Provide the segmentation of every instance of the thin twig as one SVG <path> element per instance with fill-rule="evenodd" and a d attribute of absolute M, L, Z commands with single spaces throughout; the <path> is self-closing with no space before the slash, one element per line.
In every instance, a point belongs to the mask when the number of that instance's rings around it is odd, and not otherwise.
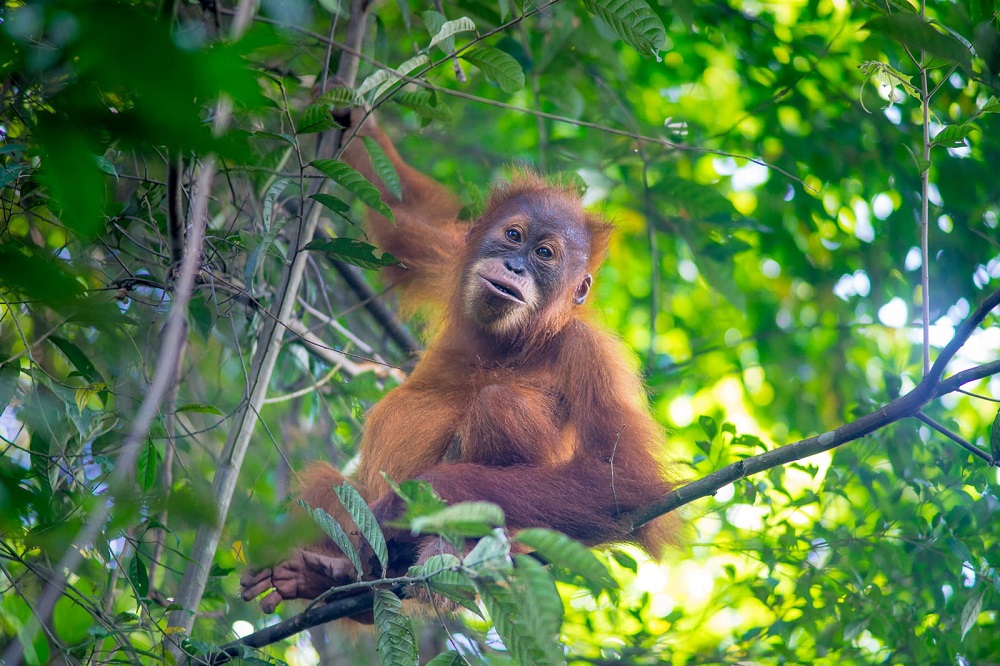
<path fill-rule="evenodd" d="M 941 434 L 957 443 L 963 448 L 982 459 L 992 466 L 996 463 L 991 456 L 963 438 L 936 421 L 921 411 L 914 416 L 916 418 Z"/>

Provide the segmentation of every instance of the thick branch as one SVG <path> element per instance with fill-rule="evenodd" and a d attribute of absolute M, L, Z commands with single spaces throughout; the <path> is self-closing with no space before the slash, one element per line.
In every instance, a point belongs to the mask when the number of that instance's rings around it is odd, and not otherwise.
<path fill-rule="evenodd" d="M 313 608 L 226 645 L 216 652 L 201 658 L 197 658 L 196 663 L 214 666 L 228 662 L 242 654 L 249 648 L 261 648 L 275 643 L 305 630 L 334 620 L 357 615 L 372 610 L 374 594 L 370 589 L 353 596 L 336 600 Z M 394 587 L 393 591 L 398 594 L 400 589 Z"/>

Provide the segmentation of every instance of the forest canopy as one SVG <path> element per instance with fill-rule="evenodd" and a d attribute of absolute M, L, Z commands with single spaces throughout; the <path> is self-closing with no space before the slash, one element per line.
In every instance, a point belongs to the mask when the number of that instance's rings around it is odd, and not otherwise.
<path fill-rule="evenodd" d="M 988 0 L 775 0 L 558 0 L 537 4 L 512 1 L 330 0 L 33 0 L 0 7 L 0 647 L 4 663 L 219 663 L 233 657 L 255 663 L 663 663 L 972 664 L 1000 662 L 1000 419 L 1000 282 L 1000 120 L 1000 11 Z M 248 564 L 282 556 L 305 528 L 338 529 L 293 503 L 299 470 L 317 459 L 351 470 L 368 408 L 406 379 L 425 340 L 421 317 L 401 318 L 379 269 L 396 261 L 372 246 L 362 220 L 385 206 L 375 189 L 339 162 L 344 108 L 370 109 L 410 164 L 456 191 L 470 220 L 482 211 L 490 187 L 523 165 L 579 188 L 587 205 L 617 229 L 590 296 L 600 320 L 632 349 L 685 486 L 630 519 L 637 523 L 676 510 L 685 528 L 681 543 L 657 560 L 628 544 L 590 551 L 555 533 L 507 534 L 488 505 L 445 510 L 408 485 L 424 529 L 451 537 L 484 537 L 466 558 L 439 561 L 383 585 L 359 583 L 365 595 L 314 607 L 285 603 L 271 617 L 239 599 L 239 577 Z M 416 612 L 398 599 L 424 585 L 466 607 L 461 613 Z M 373 609 L 376 630 L 359 634 L 319 621 Z M 365 144 L 385 183 L 397 176 L 383 153 Z M 541 556 L 510 556 L 512 539 Z"/>

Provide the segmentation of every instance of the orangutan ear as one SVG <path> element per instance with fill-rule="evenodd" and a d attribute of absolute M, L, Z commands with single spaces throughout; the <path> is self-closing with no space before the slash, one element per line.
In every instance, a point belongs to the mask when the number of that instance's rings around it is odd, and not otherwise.
<path fill-rule="evenodd" d="M 589 293 L 592 283 L 592 278 L 590 274 L 586 274 L 577 288 L 574 294 L 574 302 L 579 305 L 584 303 Z"/>

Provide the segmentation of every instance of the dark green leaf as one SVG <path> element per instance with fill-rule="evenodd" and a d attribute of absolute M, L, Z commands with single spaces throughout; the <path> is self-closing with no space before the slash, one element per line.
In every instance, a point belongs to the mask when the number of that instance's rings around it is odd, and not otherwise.
<path fill-rule="evenodd" d="M 415 666 L 418 662 L 418 647 L 409 619 L 403 614 L 401 601 L 392 592 L 385 590 L 376 590 L 374 599 L 373 614 L 377 637 L 376 645 L 380 666 Z"/>
<path fill-rule="evenodd" d="M 970 125 L 947 125 L 937 134 L 932 139 L 931 145 L 937 145 L 948 148 L 955 148 L 965 146 L 965 139 L 973 131 L 974 127 Z"/>
<path fill-rule="evenodd" d="M 510 55 L 498 49 L 486 47 L 481 47 L 462 52 L 460 57 L 481 69 L 488 79 L 497 83 L 504 92 L 513 93 L 523 88 L 525 81 L 524 74 L 518 62 Z"/>
<path fill-rule="evenodd" d="M 334 258 L 367 269 L 376 269 L 386 266 L 398 265 L 398 261 L 388 253 L 382 253 L 379 257 L 375 253 L 378 249 L 367 243 L 353 239 L 343 238 L 313 240 L 304 247 L 305 250 L 324 252 Z"/>
<path fill-rule="evenodd" d="M 44 112 L 38 115 L 37 134 L 41 155 L 42 178 L 47 185 L 55 202 L 62 208 L 60 221 L 84 238 L 92 238 L 105 228 L 104 199 L 106 191 L 104 180 L 93 158 L 88 135 L 80 131 L 70 122 L 55 114 Z"/>
<path fill-rule="evenodd" d="M 71 300 L 82 292 L 80 283 L 65 272 L 61 264 L 50 258 L 21 252 L 15 249 L 0 246 L 0 288 L 5 292 L 11 290 L 39 300 L 57 302 Z"/>
<path fill-rule="evenodd" d="M 666 42 L 666 35 L 663 23 L 644 0 L 582 0 L 588 11 L 602 19 L 622 40 L 643 55 L 656 55 Z"/>
<path fill-rule="evenodd" d="M 402 92 L 393 97 L 392 101 L 412 110 L 424 118 L 431 120 L 437 120 L 449 124 L 453 118 L 450 108 L 427 91 L 423 90 Z"/>
<path fill-rule="evenodd" d="M 327 159 L 313 160 L 311 165 L 329 177 L 342 187 L 356 196 L 364 203 L 390 220 L 394 220 L 392 212 L 386 204 L 382 202 L 377 188 L 366 180 L 360 173 L 345 163 L 337 160 Z"/>
<path fill-rule="evenodd" d="M 77 345 L 66 339 L 58 336 L 51 336 L 49 339 L 70 361 L 82 377 L 91 383 L 103 383 L 104 379 L 90 360 Z"/>
<path fill-rule="evenodd" d="M 967 68 L 971 66 L 971 55 L 966 46 L 947 33 L 938 31 L 931 23 L 917 14 L 908 12 L 896 12 L 891 14 L 875 18 L 865 24 L 863 28 L 884 34 L 898 41 L 915 53 L 922 50 Z"/>
<path fill-rule="evenodd" d="M 382 573 L 385 577 L 388 560 L 387 545 L 384 536 L 374 515 L 368 505 L 355 488 L 350 484 L 346 482 L 334 488 L 337 495 L 360 531 L 373 550 L 382 568 Z"/>
<path fill-rule="evenodd" d="M 310 197 L 324 206 L 337 213 L 342 214 L 350 211 L 350 206 L 342 200 L 332 195 L 321 193 L 319 194 L 310 195 Z"/>
<path fill-rule="evenodd" d="M 296 134 L 301 134 L 316 133 L 326 131 L 335 127 L 341 127 L 332 117 L 330 105 L 324 103 L 309 105 L 302 113 L 299 119 L 296 129 Z"/>
<path fill-rule="evenodd" d="M 141 490 L 146 493 L 154 487 L 156 480 L 157 470 L 158 452 L 153 444 L 152 440 L 147 440 L 145 446 L 141 448 L 137 463 L 137 479 Z"/>
<path fill-rule="evenodd" d="M 449 650 L 438 655 L 425 664 L 425 666 L 465 666 L 466 660 L 457 652 Z"/>
<path fill-rule="evenodd" d="M 309 507 L 303 500 L 297 500 L 297 504 L 303 508 L 310 514 L 314 521 L 323 531 L 343 552 L 350 561 L 356 570 L 359 581 L 364 573 L 360 558 L 348 535 L 340 524 L 328 513 L 323 509 Z"/>
<path fill-rule="evenodd" d="M 340 87 L 336 87 L 329 90 L 318 98 L 317 102 L 327 105 L 339 108 L 361 106 L 364 104 L 364 99 L 355 91 L 349 88 Z"/>
<path fill-rule="evenodd" d="M 606 566 L 588 549 L 578 542 L 558 532 L 539 528 L 520 530 L 514 539 L 532 548 L 548 562 L 557 565 L 582 578 L 586 586 L 596 598 L 603 590 L 613 594 L 618 588 L 617 583 L 610 574 Z"/>
<path fill-rule="evenodd" d="M 117 181 L 118 178 L 118 173 L 116 168 L 113 163 L 103 156 L 99 155 L 94 155 L 93 160 L 96 166 L 103 172 L 109 175 L 114 176 Z"/>
<path fill-rule="evenodd" d="M 148 572 L 138 553 L 135 553 L 130 561 L 128 568 L 128 577 L 138 597 L 146 597 L 148 593 L 149 587 Z"/>
<path fill-rule="evenodd" d="M 446 553 L 429 557 L 422 565 L 410 567 L 407 575 L 411 577 L 427 578 L 425 584 L 431 591 L 444 596 L 476 614 L 482 616 L 476 603 L 476 588 L 468 577 L 460 571 L 462 564 L 457 557 L 451 554 Z"/>
<path fill-rule="evenodd" d="M 67 596 L 61 596 L 54 609 L 52 619 L 56 634 L 64 644 L 71 646 L 76 645 L 86 640 L 89 634 L 89 629 L 96 623 L 90 613 L 82 606 Z"/>
<path fill-rule="evenodd" d="M 222 412 L 213 405 L 197 403 L 189 403 L 178 407 L 175 411 L 178 413 L 189 412 L 209 414 L 219 416 L 223 416 Z"/>
<path fill-rule="evenodd" d="M 378 143 L 373 138 L 365 136 L 362 139 L 370 157 L 372 166 L 375 172 L 387 189 L 398 199 L 402 200 L 402 193 L 400 179 L 395 167 L 389 158 Z"/>
<path fill-rule="evenodd" d="M 701 415 L 698 420 L 700 426 L 710 441 L 715 439 L 715 438 L 718 433 L 718 427 L 715 420 L 709 416 L 705 415 Z"/>
<path fill-rule="evenodd" d="M 482 599 L 496 630 L 511 654 L 518 663 L 536 665 L 560 664 L 564 662 L 558 642 L 549 630 L 554 623 L 553 618 L 541 617 L 540 610 L 548 604 L 538 604 L 526 578 L 512 580 L 508 586 L 481 580 L 477 585 Z"/>
<path fill-rule="evenodd" d="M 2 415 L 11 400 L 15 394 L 18 384 L 20 372 L 17 359 L 5 364 L 0 364 L 0 415 Z"/>

